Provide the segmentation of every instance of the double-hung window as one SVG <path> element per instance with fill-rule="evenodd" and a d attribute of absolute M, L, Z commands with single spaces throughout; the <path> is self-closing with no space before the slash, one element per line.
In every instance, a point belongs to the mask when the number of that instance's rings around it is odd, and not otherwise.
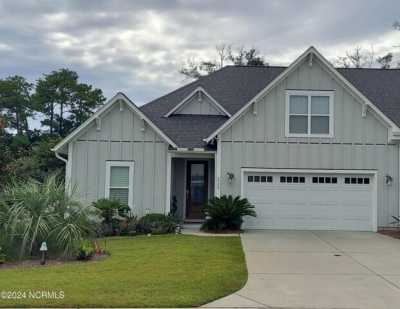
<path fill-rule="evenodd" d="M 333 110 L 334 98 L 333 91 L 314 91 L 288 90 L 286 94 L 286 135 L 290 137 L 333 137 Z"/>
<path fill-rule="evenodd" d="M 133 208 L 133 184 L 134 166 L 134 162 L 130 161 L 106 161 L 106 166 L 105 197 L 107 198 L 117 200 L 126 205 Z"/>

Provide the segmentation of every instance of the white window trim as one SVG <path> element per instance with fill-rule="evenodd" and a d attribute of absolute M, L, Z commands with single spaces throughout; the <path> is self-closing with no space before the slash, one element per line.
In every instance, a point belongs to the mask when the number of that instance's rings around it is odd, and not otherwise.
<path fill-rule="evenodd" d="M 334 138 L 334 91 L 329 90 L 327 91 L 302 90 L 286 90 L 286 99 L 285 122 L 285 133 L 286 137 L 305 137 L 328 138 Z M 308 134 L 303 134 L 289 133 L 289 128 L 290 95 L 308 96 L 308 115 L 307 113 L 308 120 Z M 311 134 L 311 96 L 329 96 L 329 134 Z M 317 114 L 312 116 L 318 116 Z"/>
<path fill-rule="evenodd" d="M 105 190 L 105 198 L 109 198 L 110 188 L 110 175 L 111 167 L 129 167 L 129 186 L 128 205 L 132 210 L 134 205 L 133 202 L 133 191 L 134 185 L 133 187 L 134 179 L 134 162 L 132 161 L 106 161 Z M 119 188 L 117 187 L 112 187 L 115 188 Z M 124 189 L 127 187 L 123 187 Z"/>

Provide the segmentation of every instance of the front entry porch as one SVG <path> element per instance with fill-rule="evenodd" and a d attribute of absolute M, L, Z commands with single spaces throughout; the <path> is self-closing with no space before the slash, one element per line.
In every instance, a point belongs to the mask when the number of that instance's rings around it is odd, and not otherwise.
<path fill-rule="evenodd" d="M 209 154 L 181 157 L 171 157 L 171 201 L 170 212 L 174 214 L 178 218 L 184 221 L 193 223 L 202 222 L 204 218 L 202 207 L 208 200 L 214 196 L 215 173 L 214 160 L 214 154 Z"/>

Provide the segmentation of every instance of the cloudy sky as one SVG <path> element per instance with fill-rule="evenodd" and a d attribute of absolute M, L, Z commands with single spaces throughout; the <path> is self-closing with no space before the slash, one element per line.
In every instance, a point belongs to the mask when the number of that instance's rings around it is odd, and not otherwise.
<path fill-rule="evenodd" d="M 76 70 L 84 81 L 102 89 L 108 98 L 118 91 L 123 91 L 139 106 L 187 82 L 178 72 L 183 60 L 189 58 L 205 59 L 214 56 L 214 45 L 225 43 L 257 47 L 271 65 L 287 65 L 309 46 L 314 44 L 330 61 L 356 46 L 374 50 L 378 56 L 396 50 L 395 45 L 400 43 L 400 31 L 395 31 L 392 27 L 393 22 L 400 19 L 400 0 L 292 1 L 210 1 L 206 0 L 190 1 L 115 1 L 111 0 L 83 1 L 32 1 L 1 0 L 0 5 L 0 78 L 16 74 L 22 75 L 34 82 L 41 74 L 64 67 Z"/>

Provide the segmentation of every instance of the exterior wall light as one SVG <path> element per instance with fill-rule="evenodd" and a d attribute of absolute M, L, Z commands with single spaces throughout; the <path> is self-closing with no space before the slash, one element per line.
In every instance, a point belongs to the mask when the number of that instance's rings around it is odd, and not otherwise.
<path fill-rule="evenodd" d="M 386 176 L 385 174 L 385 184 L 389 186 L 391 186 L 393 182 L 393 180 L 392 176 L 391 176 L 387 174 Z"/>
<path fill-rule="evenodd" d="M 229 183 L 233 183 L 232 182 L 234 178 L 234 174 L 230 172 L 227 173 L 228 181 Z"/>

